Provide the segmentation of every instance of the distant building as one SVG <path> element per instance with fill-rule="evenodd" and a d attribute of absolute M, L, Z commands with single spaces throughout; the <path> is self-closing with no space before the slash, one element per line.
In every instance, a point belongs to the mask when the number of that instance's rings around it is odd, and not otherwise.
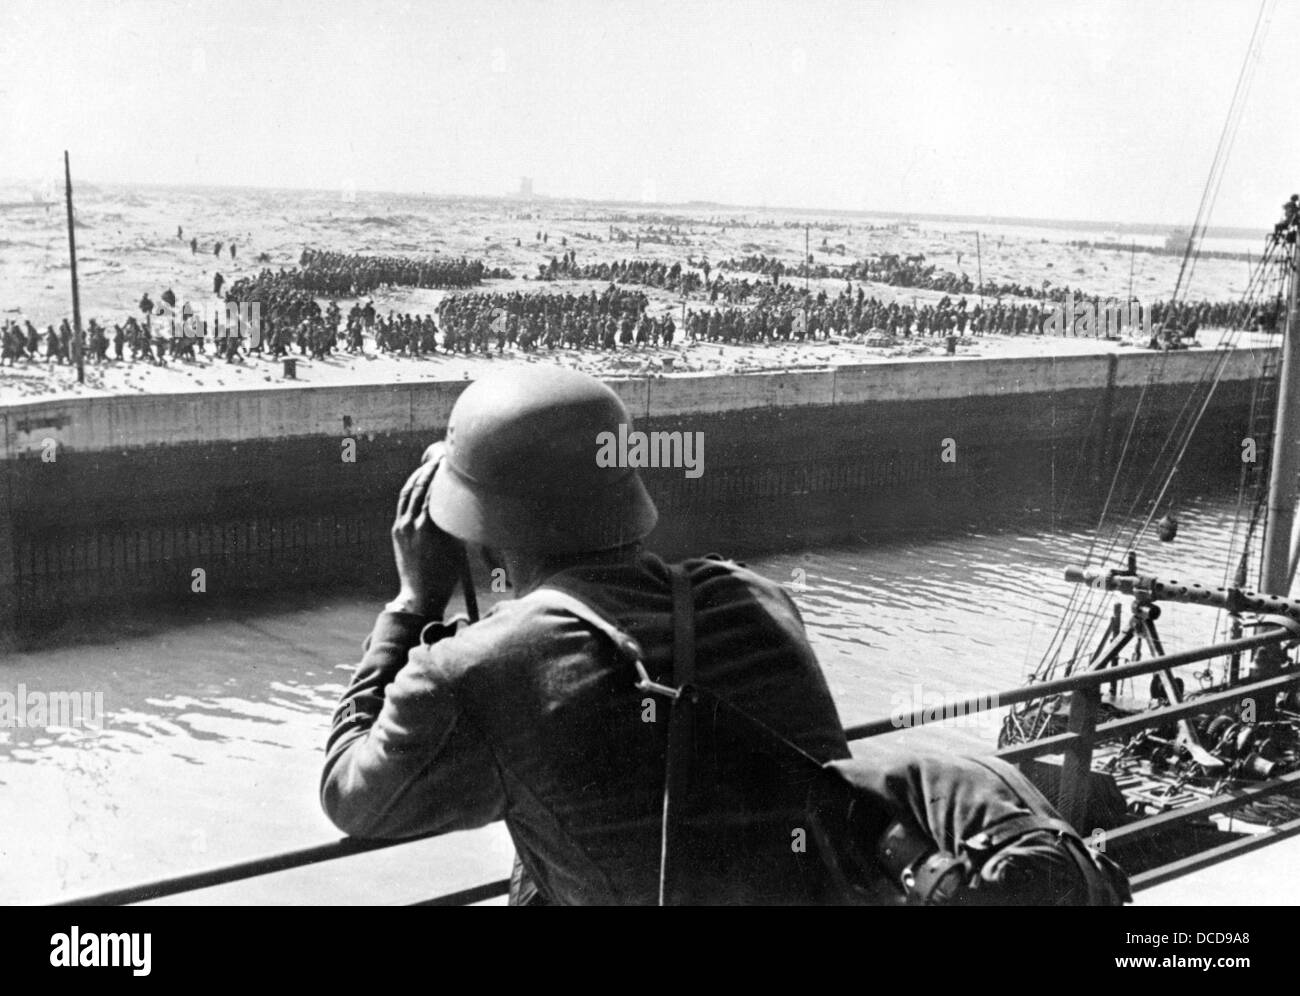
<path fill-rule="evenodd" d="M 1185 252 L 1191 240 L 1191 233 L 1186 230 L 1179 229 L 1167 236 L 1165 242 L 1165 248 L 1167 251 L 1180 254 Z"/>
<path fill-rule="evenodd" d="M 533 179 L 530 177 L 521 177 L 518 196 L 522 198 L 531 198 L 534 196 L 533 185 Z"/>

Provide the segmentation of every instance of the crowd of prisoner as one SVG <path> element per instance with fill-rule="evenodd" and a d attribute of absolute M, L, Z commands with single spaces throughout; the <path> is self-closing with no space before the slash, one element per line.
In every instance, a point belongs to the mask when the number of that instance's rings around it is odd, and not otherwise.
<path fill-rule="evenodd" d="M 1069 287 L 1034 287 L 1017 283 L 986 281 L 979 286 L 966 274 L 940 270 L 935 264 L 926 264 L 924 254 L 902 255 L 886 253 L 844 265 L 834 265 L 807 262 L 791 263 L 761 254 L 729 259 L 718 264 L 719 270 L 757 273 L 776 281 L 798 278 L 859 280 L 912 289 L 936 291 L 951 294 L 981 294 L 988 297 L 1011 297 L 1040 298 L 1045 296 L 1050 300 L 1063 300 Z"/>
<path fill-rule="evenodd" d="M 301 287 L 320 296 L 345 297 L 364 296 L 383 286 L 398 286 L 461 289 L 479 284 L 484 279 L 508 279 L 511 275 L 508 270 L 487 268 L 481 260 L 428 258 L 416 259 L 402 257 L 365 255 L 324 251 L 306 248 L 300 256 L 298 278 Z"/>
<path fill-rule="evenodd" d="M 705 288 L 708 276 L 707 263 L 703 274 L 690 270 L 679 261 L 670 263 L 660 260 L 624 260 L 578 264 L 575 250 L 558 257 L 552 257 L 548 264 L 538 264 L 539 279 L 549 281 L 568 279 L 597 280 L 604 282 L 626 283 L 657 288 L 671 292 L 685 294 L 702 292 Z"/>
<path fill-rule="evenodd" d="M 624 260 L 580 265 L 570 250 L 540 267 L 541 280 L 600 280 L 605 289 L 581 293 L 458 293 L 445 296 L 434 314 L 379 313 L 364 296 L 384 285 L 463 289 L 504 274 L 476 260 L 365 256 L 307 249 L 298 268 L 262 271 L 229 284 L 222 300 L 229 305 L 257 305 L 258 334 L 195 335 L 178 322 L 176 294 L 166 289 L 156 306 L 146 293 L 134 314 L 109 327 L 92 318 L 82 334 L 82 351 L 87 362 L 192 360 L 211 346 L 215 356 L 234 362 L 249 351 L 276 358 L 296 353 L 321 359 L 335 350 L 363 354 L 368 336 L 380 352 L 407 356 L 559 347 L 597 349 L 673 344 L 680 337 L 699 342 L 758 343 L 819 339 L 1037 333 L 1068 287 L 1043 293 L 1018 285 L 985 286 L 985 299 L 975 300 L 968 279 L 953 281 L 919 257 L 881 256 L 845 267 L 813 267 L 810 275 L 845 278 L 841 293 L 806 292 L 798 280 L 804 267 L 764 256 L 727 260 L 717 270 L 759 274 L 755 279 L 715 273 L 707 261 Z M 72 324 L 65 318 L 58 328 L 6 321 L 0 339 L 0 364 L 39 361 L 68 364 L 74 358 Z M 1192 334 L 1201 326 L 1232 326 L 1242 320 L 1236 302 L 1152 302 L 1151 322 Z M 851 278 L 945 291 L 938 303 L 885 302 L 853 287 Z M 646 294 L 628 287 L 645 286 L 708 301 L 708 308 L 670 308 L 651 316 Z M 320 298 L 358 298 L 345 315 L 335 300 L 322 308 Z M 1270 327 L 1267 303 L 1257 317 L 1260 327 Z M 1079 305 L 1105 306 L 1099 298 L 1079 297 Z M 997 300 L 994 292 L 1021 300 Z"/>

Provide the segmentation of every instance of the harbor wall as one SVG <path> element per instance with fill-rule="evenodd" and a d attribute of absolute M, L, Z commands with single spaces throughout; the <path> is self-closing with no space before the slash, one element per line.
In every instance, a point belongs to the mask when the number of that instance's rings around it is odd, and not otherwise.
<path fill-rule="evenodd" d="M 1185 456 L 1184 473 L 1230 473 L 1239 468 L 1254 384 L 1266 350 L 1194 351 L 1005 359 L 946 358 L 755 374 L 650 376 L 610 380 L 642 430 L 704 432 L 704 471 L 697 479 L 664 467 L 642 472 L 662 514 L 652 545 L 669 555 L 713 551 L 734 554 L 885 536 L 944 525 L 977 523 L 989 513 L 1054 515 L 1085 510 L 1097 499 L 1126 441 L 1143 469 L 1160 460 L 1162 443 L 1204 404 L 1201 432 Z M 388 534 L 396 492 L 426 445 L 443 433 L 452 406 L 468 381 L 341 387 L 298 386 L 244 391 L 35 401 L 0 408 L 0 632 L 19 639 L 46 631 L 51 619 L 88 618 L 119 605 L 182 602 L 194 595 L 199 570 L 208 596 L 345 584 L 377 589 L 394 579 Z M 1206 388 L 1219 365 L 1222 370 L 1212 394 Z"/>

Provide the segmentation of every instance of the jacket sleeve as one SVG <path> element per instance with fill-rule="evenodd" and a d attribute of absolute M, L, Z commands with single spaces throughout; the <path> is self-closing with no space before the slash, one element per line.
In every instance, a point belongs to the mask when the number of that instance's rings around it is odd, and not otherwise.
<path fill-rule="evenodd" d="M 364 656 L 334 714 L 321 786 L 322 807 L 332 822 L 345 833 L 356 837 L 397 838 L 483 826 L 504 816 L 505 799 L 495 760 L 485 740 L 460 708 L 455 693 L 453 627 L 436 624 L 430 627 L 437 639 L 431 646 L 419 643 L 424 619 L 407 613 L 383 612 L 367 642 Z"/>

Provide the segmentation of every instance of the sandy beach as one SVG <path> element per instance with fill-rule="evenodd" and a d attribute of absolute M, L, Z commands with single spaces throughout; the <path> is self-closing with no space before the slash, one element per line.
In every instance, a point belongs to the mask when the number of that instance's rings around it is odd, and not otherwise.
<path fill-rule="evenodd" d="M 487 266 L 509 269 L 512 279 L 486 281 L 479 290 L 572 293 L 604 288 L 600 280 L 537 281 L 537 268 L 562 252 L 576 251 L 578 264 L 631 259 L 711 263 L 763 253 L 797 266 L 807 236 L 815 263 L 836 266 L 878 253 L 922 254 L 940 269 L 999 282 L 1072 287 L 1105 296 L 1133 294 L 1145 302 L 1167 299 L 1176 283 L 1180 257 L 1082 248 L 1068 244 L 1073 239 L 1106 240 L 1105 233 L 996 226 L 983 235 L 977 257 L 974 232 L 952 223 L 903 223 L 864 216 L 696 207 L 604 205 L 589 202 L 456 199 L 361 193 L 106 186 L 85 185 L 76 190 L 78 259 L 83 326 L 93 317 L 110 327 L 135 311 L 142 292 L 156 298 L 169 287 L 179 299 L 212 308 L 214 274 L 230 282 L 266 267 L 294 267 L 304 246 L 360 253 L 481 258 Z M 282 362 L 257 357 L 234 365 L 205 356 L 195 362 L 87 364 L 85 384 L 77 384 L 73 368 L 40 362 L 0 368 L 0 404 L 69 395 L 227 390 L 277 386 L 471 379 L 500 362 L 558 362 L 605 376 L 796 369 L 910 358 L 948 359 L 940 339 L 909 339 L 876 347 L 834 337 L 830 341 L 772 346 L 706 343 L 600 352 L 561 349 L 488 356 L 403 357 L 380 353 L 368 337 L 364 357 L 335 353 L 323 360 L 298 359 L 296 381 L 285 380 Z M 7 232 L 0 242 L 0 313 L 5 319 L 55 325 L 71 312 L 66 220 L 61 204 L 27 206 L 36 190 L 13 185 L 0 190 Z M 986 336 L 960 339 L 956 355 L 985 357 L 1066 354 L 1141 346 L 1090 339 Z M 1249 273 L 1245 263 L 1209 259 L 1199 263 L 1188 300 L 1229 300 L 1245 291 Z M 445 291 L 397 287 L 372 295 L 378 312 L 433 314 Z M 942 293 L 853 280 L 868 296 L 908 303 L 937 302 Z M 708 307 L 706 299 L 644 288 L 653 314 Z M 844 280 L 809 280 L 812 291 L 841 292 Z M 760 281 L 759 275 L 732 270 L 727 276 Z"/>

